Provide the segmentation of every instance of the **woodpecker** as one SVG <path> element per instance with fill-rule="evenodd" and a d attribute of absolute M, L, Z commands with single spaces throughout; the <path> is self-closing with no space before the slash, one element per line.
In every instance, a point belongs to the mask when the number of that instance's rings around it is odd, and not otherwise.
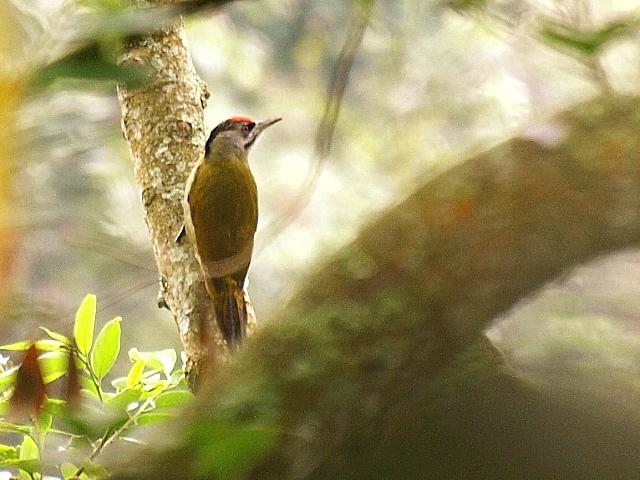
<path fill-rule="evenodd" d="M 213 129 L 206 143 L 204 155 L 191 172 L 187 182 L 183 201 L 184 215 L 184 231 L 192 244 L 204 277 L 207 292 L 213 303 L 217 322 L 230 351 L 236 350 L 246 334 L 247 313 L 243 289 L 253 250 L 254 238 L 258 221 L 258 204 L 256 184 L 248 163 L 248 155 L 251 148 L 265 129 L 281 120 L 277 118 L 256 122 L 247 117 L 236 116 L 222 122 Z"/>

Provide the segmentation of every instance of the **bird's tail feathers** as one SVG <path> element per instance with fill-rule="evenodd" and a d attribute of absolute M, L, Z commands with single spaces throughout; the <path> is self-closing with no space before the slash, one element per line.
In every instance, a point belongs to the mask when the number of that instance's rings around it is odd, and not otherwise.
<path fill-rule="evenodd" d="M 240 287 L 233 282 L 233 285 L 228 285 L 228 288 L 224 288 L 222 292 L 216 292 L 214 295 L 214 306 L 217 322 L 220 329 L 230 351 L 235 351 L 241 344 L 246 335 L 247 315 L 244 293 Z"/>
<path fill-rule="evenodd" d="M 228 296 L 225 314 L 225 327 L 228 331 L 225 334 L 229 348 L 234 351 L 242 342 L 246 334 L 246 311 L 243 292 L 241 290 L 237 290 Z"/>

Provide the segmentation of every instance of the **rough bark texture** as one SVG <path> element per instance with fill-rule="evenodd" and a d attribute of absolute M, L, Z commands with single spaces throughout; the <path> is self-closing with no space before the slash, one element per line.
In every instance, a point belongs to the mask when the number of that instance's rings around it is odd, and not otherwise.
<path fill-rule="evenodd" d="M 519 137 L 454 167 L 428 183 L 373 224 L 307 282 L 290 306 L 249 341 L 237 359 L 217 374 L 216 389 L 201 397 L 198 413 L 181 420 L 182 431 L 172 447 L 149 460 L 135 459 L 145 470 L 133 469 L 115 478 L 217 478 L 224 455 L 218 446 L 238 438 L 220 433 L 259 427 L 278 434 L 273 444 L 259 437 L 254 446 L 266 448 L 263 457 L 244 460 L 251 478 L 305 479 L 342 478 L 549 478 L 638 478 L 640 471 L 639 416 L 608 418 L 598 411 L 568 406 L 538 393 L 510 373 L 497 353 L 485 341 L 466 351 L 496 316 L 575 264 L 640 242 L 640 101 L 629 98 L 605 98 L 581 106 L 545 125 L 546 143 Z"/>
<path fill-rule="evenodd" d="M 189 359 L 189 373 L 194 380 L 207 357 L 206 346 L 200 344 L 200 332 L 203 325 L 208 324 L 210 332 L 214 332 L 214 356 L 221 354 L 224 348 L 219 331 L 215 325 L 212 311 L 191 244 L 187 241 L 176 242 L 176 237 L 182 225 L 182 201 L 186 180 L 194 164 L 202 154 L 206 140 L 203 113 L 208 95 L 206 87 L 195 71 L 186 43 L 182 22 L 145 37 L 130 46 L 125 62 L 150 65 L 155 73 L 151 82 L 138 89 L 119 88 L 119 95 L 122 111 L 123 129 L 134 158 L 136 180 L 139 188 L 160 277 L 159 306 L 166 306 L 174 315 L 185 351 Z"/>

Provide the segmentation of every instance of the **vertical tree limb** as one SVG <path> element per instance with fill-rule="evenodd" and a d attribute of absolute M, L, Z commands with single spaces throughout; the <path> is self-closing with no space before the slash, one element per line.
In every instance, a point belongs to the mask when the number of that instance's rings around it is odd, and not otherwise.
<path fill-rule="evenodd" d="M 123 132 L 130 146 L 134 161 L 135 177 L 138 184 L 160 277 L 159 306 L 168 308 L 174 316 L 185 352 L 188 358 L 187 373 L 189 381 L 193 385 L 208 358 L 218 358 L 224 351 L 224 345 L 216 323 L 192 247 L 188 241 L 175 242 L 182 225 L 182 201 L 185 183 L 193 165 L 202 154 L 206 138 L 203 113 L 209 93 L 203 81 L 198 77 L 188 51 L 182 21 L 132 42 L 124 62 L 149 65 L 154 71 L 152 80 L 140 88 L 119 88 L 118 94 L 122 110 Z M 214 337 L 209 348 L 201 343 L 201 330 L 205 324 Z"/>

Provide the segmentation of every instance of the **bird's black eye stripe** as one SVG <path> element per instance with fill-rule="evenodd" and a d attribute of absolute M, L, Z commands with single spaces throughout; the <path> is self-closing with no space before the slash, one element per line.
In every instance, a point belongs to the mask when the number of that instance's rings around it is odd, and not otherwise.
<path fill-rule="evenodd" d="M 255 127 L 255 123 L 253 122 L 249 122 L 251 123 L 244 123 L 242 126 L 242 131 L 246 133 L 250 132 Z"/>

